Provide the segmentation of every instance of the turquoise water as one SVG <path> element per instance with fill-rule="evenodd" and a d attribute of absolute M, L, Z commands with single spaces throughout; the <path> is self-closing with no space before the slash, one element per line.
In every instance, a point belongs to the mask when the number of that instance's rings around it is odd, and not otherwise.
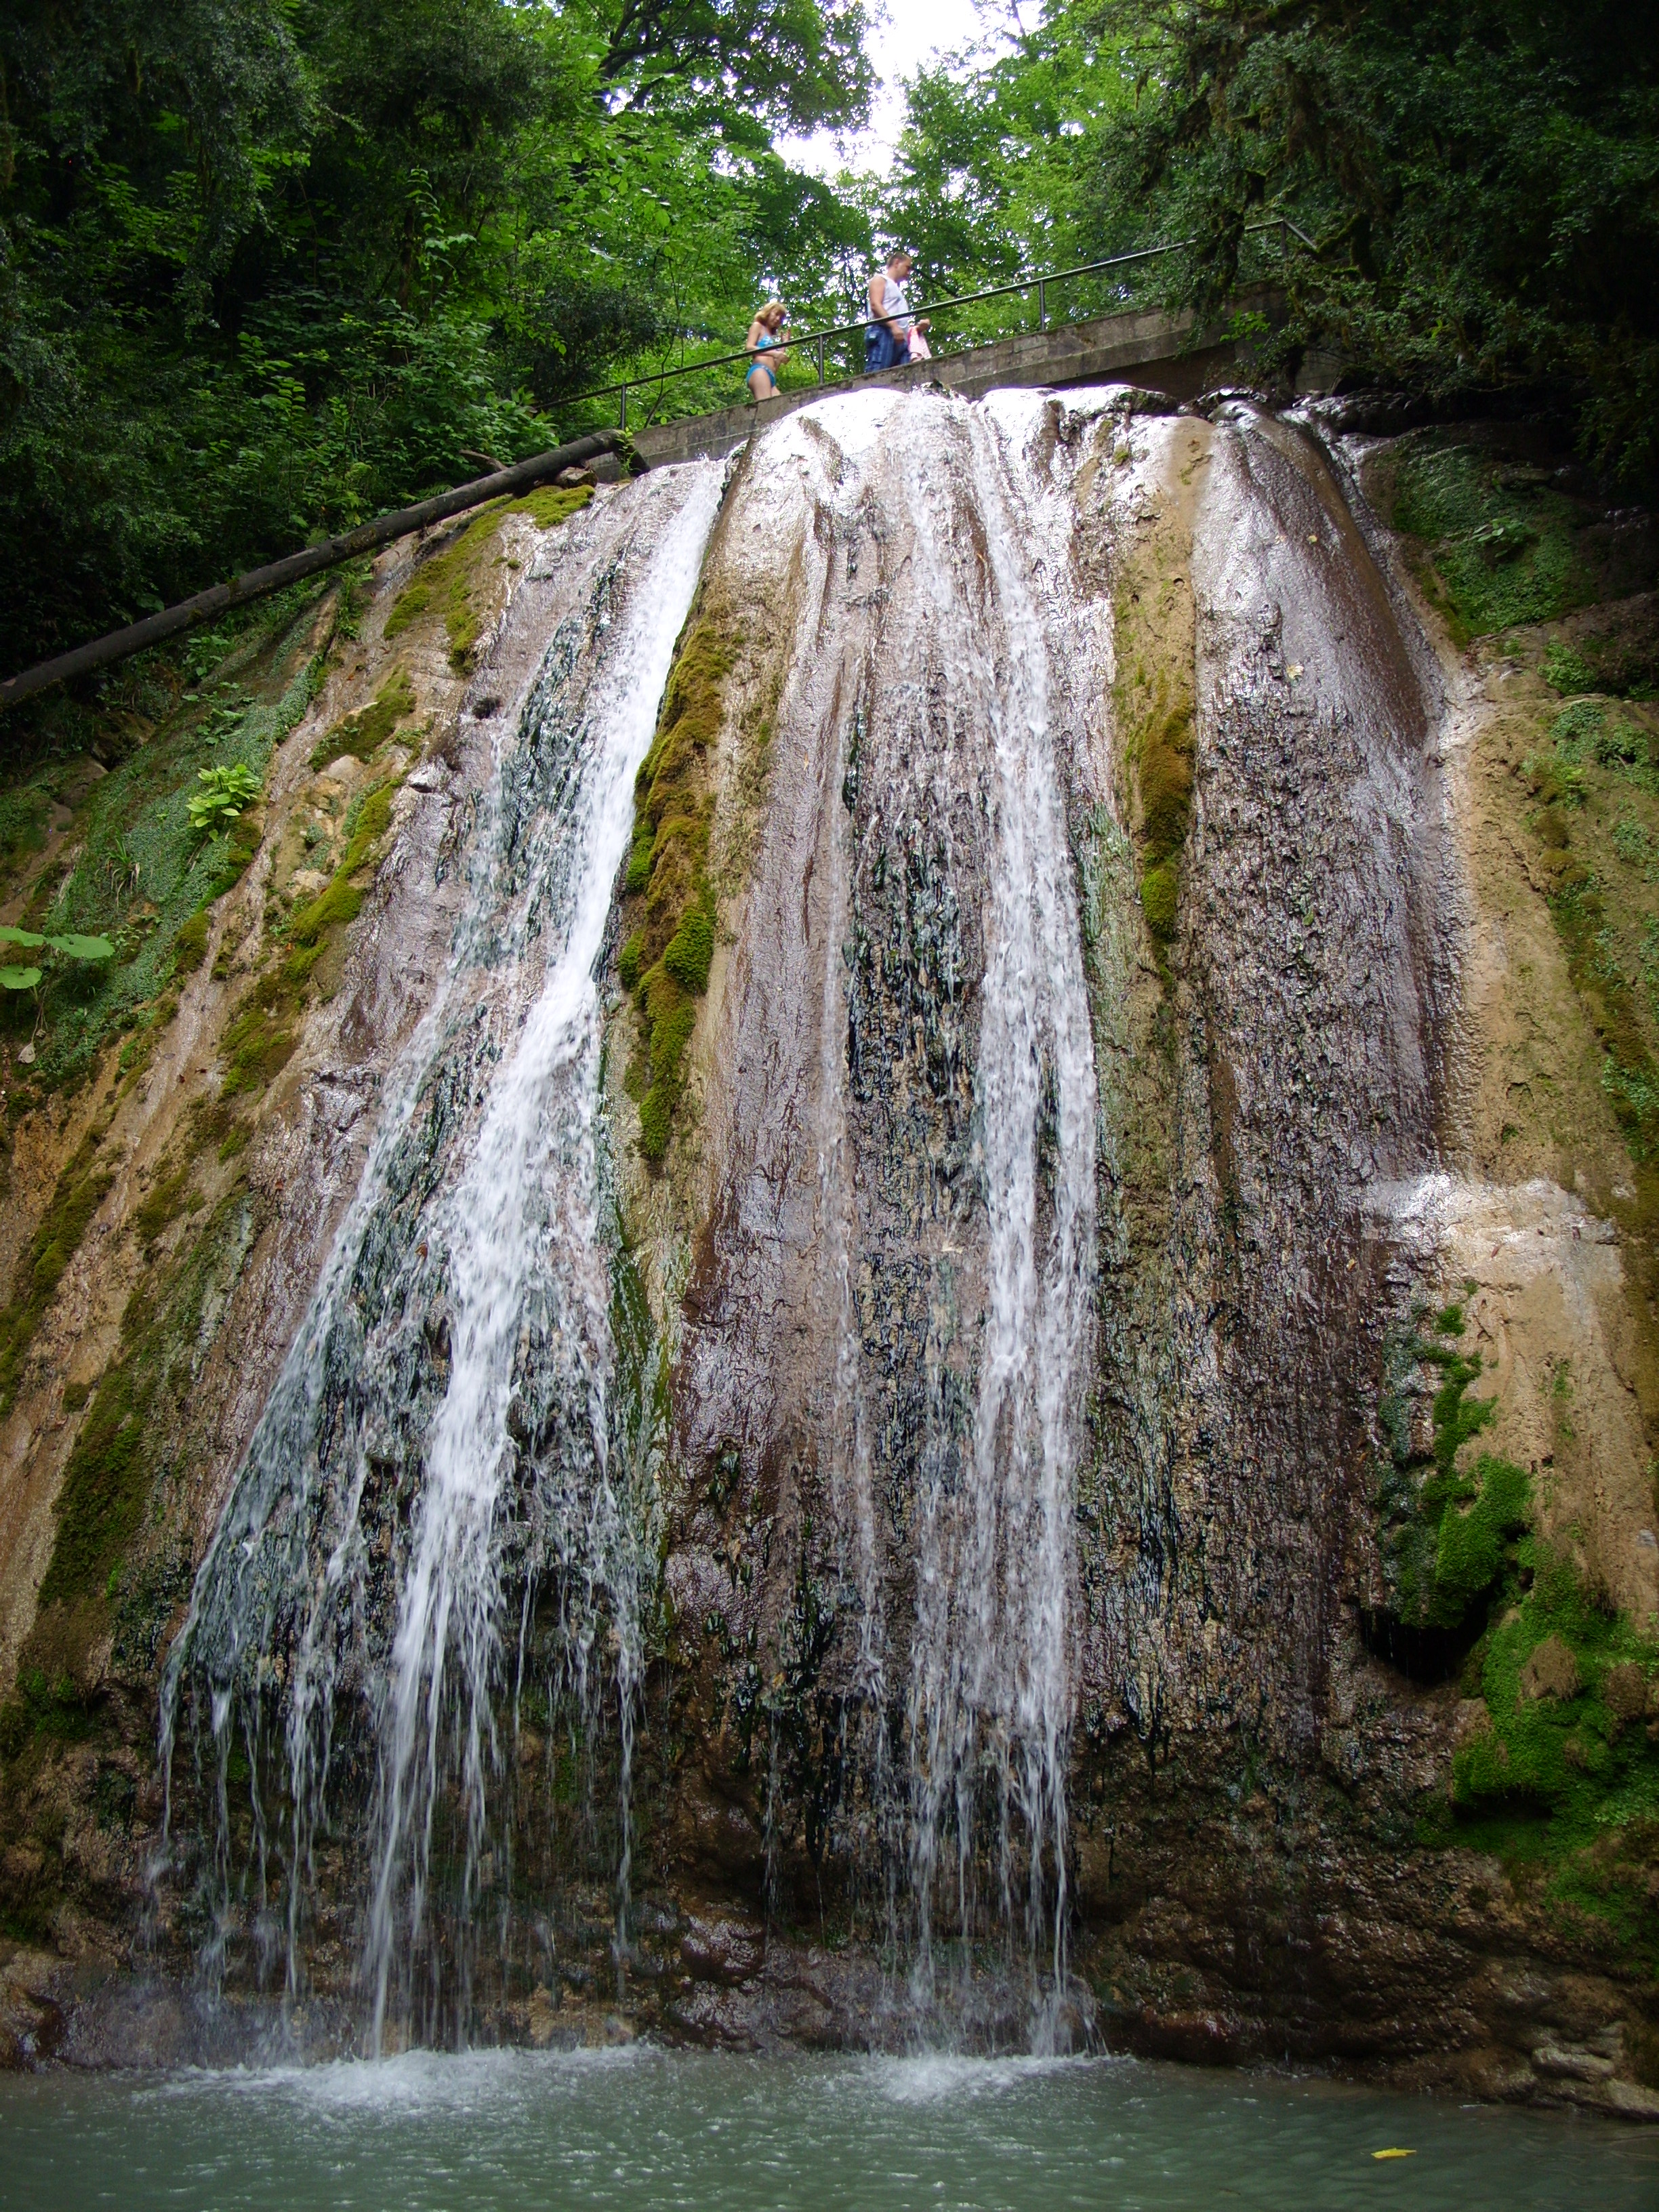
<path fill-rule="evenodd" d="M 965 2212 L 1167 2212 L 1221 2205 L 1310 2212 L 1386 2206 L 1424 2212 L 1581 2207 L 1611 2212 L 1652 2212 L 1659 2203 L 1659 2132 L 1577 2118 L 1384 2095 L 1315 2081 L 1206 2072 L 1120 2060 L 771 2059 L 668 2053 L 635 2047 L 607 2053 L 412 2055 L 383 2062 L 139 2078 L 51 2074 L 0 2083 L 0 2208 L 62 2212 L 110 2204 L 127 2212 L 357 2208 L 375 2212 L 512 2212 L 518 2208 L 697 2208 L 697 2212 L 808 2212 L 817 2207 Z M 1386 2148 L 1411 2149 L 1413 2157 L 1378 2162 Z"/>

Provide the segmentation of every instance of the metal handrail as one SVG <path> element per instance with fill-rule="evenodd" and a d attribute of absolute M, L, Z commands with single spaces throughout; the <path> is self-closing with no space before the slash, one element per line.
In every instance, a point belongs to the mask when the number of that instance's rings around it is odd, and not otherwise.
<path fill-rule="evenodd" d="M 545 480 L 565 466 L 589 460 L 617 443 L 617 433 L 605 429 L 373 521 L 229 581 L 0 682 L 0 711 L 58 682 L 115 664 L 230 607 L 237 606 L 436 521 Z M 1140 250 L 1060 270 L 1041 272 L 1001 286 L 928 304 L 933 313 L 1038 289 L 1040 328 L 1048 328 L 1047 286 L 1189 248 L 1190 240 Z M 621 394 L 621 428 L 625 434 L 627 392 L 749 358 L 747 349 L 585 392 L 565 404 Z M 818 385 L 825 384 L 824 340 L 869 329 L 878 317 L 806 334 L 793 343 L 817 346 Z M 1285 216 L 1247 227 L 1246 235 L 1278 229 L 1283 247 L 1291 236 L 1316 254 L 1319 246 Z"/>
<path fill-rule="evenodd" d="M 937 314 L 951 309 L 1038 290 L 1039 331 L 1048 328 L 1047 288 L 1089 275 L 1190 249 L 1197 241 L 1188 240 L 1140 249 L 1057 270 L 1035 272 L 1002 285 L 939 301 L 915 303 L 913 311 Z M 746 347 L 674 368 L 654 371 L 577 394 L 561 404 L 567 408 L 607 398 L 619 398 L 619 428 L 626 433 L 628 393 L 631 391 L 659 390 L 667 383 L 754 358 Z M 826 385 L 824 348 L 826 341 L 859 334 L 884 322 L 886 319 L 872 316 L 790 337 L 791 349 L 816 348 L 818 386 Z M 1285 216 L 1245 227 L 1244 236 L 1275 231 L 1280 234 L 1282 252 L 1291 236 L 1310 251 L 1318 252 L 1316 243 Z"/>

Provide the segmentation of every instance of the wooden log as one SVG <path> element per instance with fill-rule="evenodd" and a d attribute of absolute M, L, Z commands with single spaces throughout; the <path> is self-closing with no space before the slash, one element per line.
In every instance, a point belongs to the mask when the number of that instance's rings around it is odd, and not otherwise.
<path fill-rule="evenodd" d="M 520 492 L 622 447 L 625 442 L 615 428 L 587 434 L 552 450 L 374 520 L 209 590 L 0 682 L 0 711 L 53 685 L 117 663 L 229 610 L 495 499 Z"/>

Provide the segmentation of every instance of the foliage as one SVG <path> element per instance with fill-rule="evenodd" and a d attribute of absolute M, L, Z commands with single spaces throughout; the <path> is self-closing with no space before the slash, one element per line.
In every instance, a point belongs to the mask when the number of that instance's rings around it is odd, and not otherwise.
<path fill-rule="evenodd" d="M 258 684 L 263 697 L 225 681 L 207 699 L 188 694 L 162 718 L 146 742 L 86 787 L 64 866 L 49 869 L 37 879 L 23 918 L 27 926 L 55 934 L 107 933 L 115 957 L 94 966 L 46 974 L 42 988 L 44 1021 L 31 1079 L 40 1089 L 65 1086 L 85 1076 L 107 1039 L 124 1027 L 139 1028 L 124 1066 L 130 1067 L 169 1005 L 163 994 L 180 968 L 176 954 L 179 934 L 198 914 L 240 880 L 258 845 L 258 817 L 248 812 L 204 836 L 192 828 L 190 809 L 203 765 L 240 766 L 258 790 L 271 751 L 307 711 L 319 678 L 319 663 L 313 653 L 320 588 L 312 584 L 283 596 L 260 611 L 260 624 L 247 635 L 244 674 Z"/>
<path fill-rule="evenodd" d="M 75 933 L 44 934 L 13 927 L 0 927 L 0 944 L 15 945 L 22 949 L 47 951 L 66 959 L 82 963 L 112 960 L 115 948 L 106 936 Z M 0 965 L 0 988 L 13 991 L 33 990 L 41 982 L 44 972 L 39 966 Z"/>
<path fill-rule="evenodd" d="M 1094 240 L 1103 247 L 1159 234 L 1196 241 L 1170 280 L 1179 295 L 1212 309 L 1233 289 L 1250 223 L 1285 216 L 1317 241 L 1318 253 L 1287 259 L 1285 354 L 1315 340 L 1338 349 L 1365 373 L 1439 396 L 1508 386 L 1552 389 L 1571 399 L 1586 453 L 1634 482 L 1659 472 L 1659 52 L 1640 13 L 1608 0 L 1407 0 L 1386 9 L 1316 0 L 1100 0 L 1091 19 L 1134 73 L 1135 99 L 1101 126 L 1094 185 Z"/>
<path fill-rule="evenodd" d="M 147 10 L 127 0 L 77 0 L 77 5 L 0 15 L 0 520 L 10 556 L 0 604 L 0 663 L 16 667 L 264 558 L 585 426 L 568 397 L 619 367 L 644 368 L 714 336 L 735 343 L 761 291 L 783 286 L 800 302 L 843 297 L 866 235 L 861 214 L 781 159 L 770 134 L 856 122 L 870 88 L 858 0 L 574 0 L 529 9 L 502 0 L 186 0 Z"/>
<path fill-rule="evenodd" d="M 1594 674 L 1581 653 L 1558 641 L 1551 643 L 1545 652 L 1542 673 L 1552 688 L 1563 696 L 1586 692 L 1595 688 Z"/>
<path fill-rule="evenodd" d="M 1437 594 L 1456 641 L 1514 626 L 1552 620 L 1598 596 L 1598 579 L 1577 543 L 1580 517 L 1572 503 L 1547 482 L 1544 470 L 1516 468 L 1498 457 L 1431 433 L 1413 436 L 1398 460 L 1395 478 L 1394 527 L 1429 549 L 1438 582 Z"/>
<path fill-rule="evenodd" d="M 227 827 L 239 817 L 245 805 L 258 796 L 260 780 L 245 763 L 238 763 L 201 769 L 197 773 L 203 789 L 189 798 L 187 811 L 191 830 L 204 835 Z"/>
<path fill-rule="evenodd" d="M 908 88 L 908 112 L 892 178 L 880 198 L 879 228 L 915 257 L 917 282 L 925 297 L 971 291 L 1008 282 L 1024 270 L 1077 264 L 1092 256 L 1096 223 L 1091 185 L 1101 133 L 1133 96 L 1133 76 L 1118 46 L 1100 36 L 1088 7 L 1048 5 L 1034 26 L 921 70 Z M 946 336 L 984 337 L 1029 325 L 1031 301 L 1021 297 L 961 311 L 952 317 Z M 1051 310 L 1072 318 L 1120 305 L 1118 285 L 1097 279 L 1077 283 L 1050 300 Z"/>

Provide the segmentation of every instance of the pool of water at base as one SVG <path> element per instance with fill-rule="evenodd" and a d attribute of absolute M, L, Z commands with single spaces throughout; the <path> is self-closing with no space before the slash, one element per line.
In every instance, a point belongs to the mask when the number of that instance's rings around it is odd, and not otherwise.
<path fill-rule="evenodd" d="M 1209 2208 L 1325 2212 L 1384 2206 L 1427 2212 L 1595 2207 L 1595 2212 L 1653 2212 L 1659 2204 L 1659 2130 L 1370 2092 L 1316 2079 L 1197 2070 L 1111 2058 L 984 2060 L 948 2057 L 755 2058 L 632 2047 L 586 2053 L 410 2054 L 384 2061 L 138 2077 L 48 2073 L 0 2081 L 0 2208 L 64 2212 L 105 2205 L 174 2212 L 518 2212 L 518 2208 L 696 2208 L 696 2212 L 1194 2212 Z"/>

